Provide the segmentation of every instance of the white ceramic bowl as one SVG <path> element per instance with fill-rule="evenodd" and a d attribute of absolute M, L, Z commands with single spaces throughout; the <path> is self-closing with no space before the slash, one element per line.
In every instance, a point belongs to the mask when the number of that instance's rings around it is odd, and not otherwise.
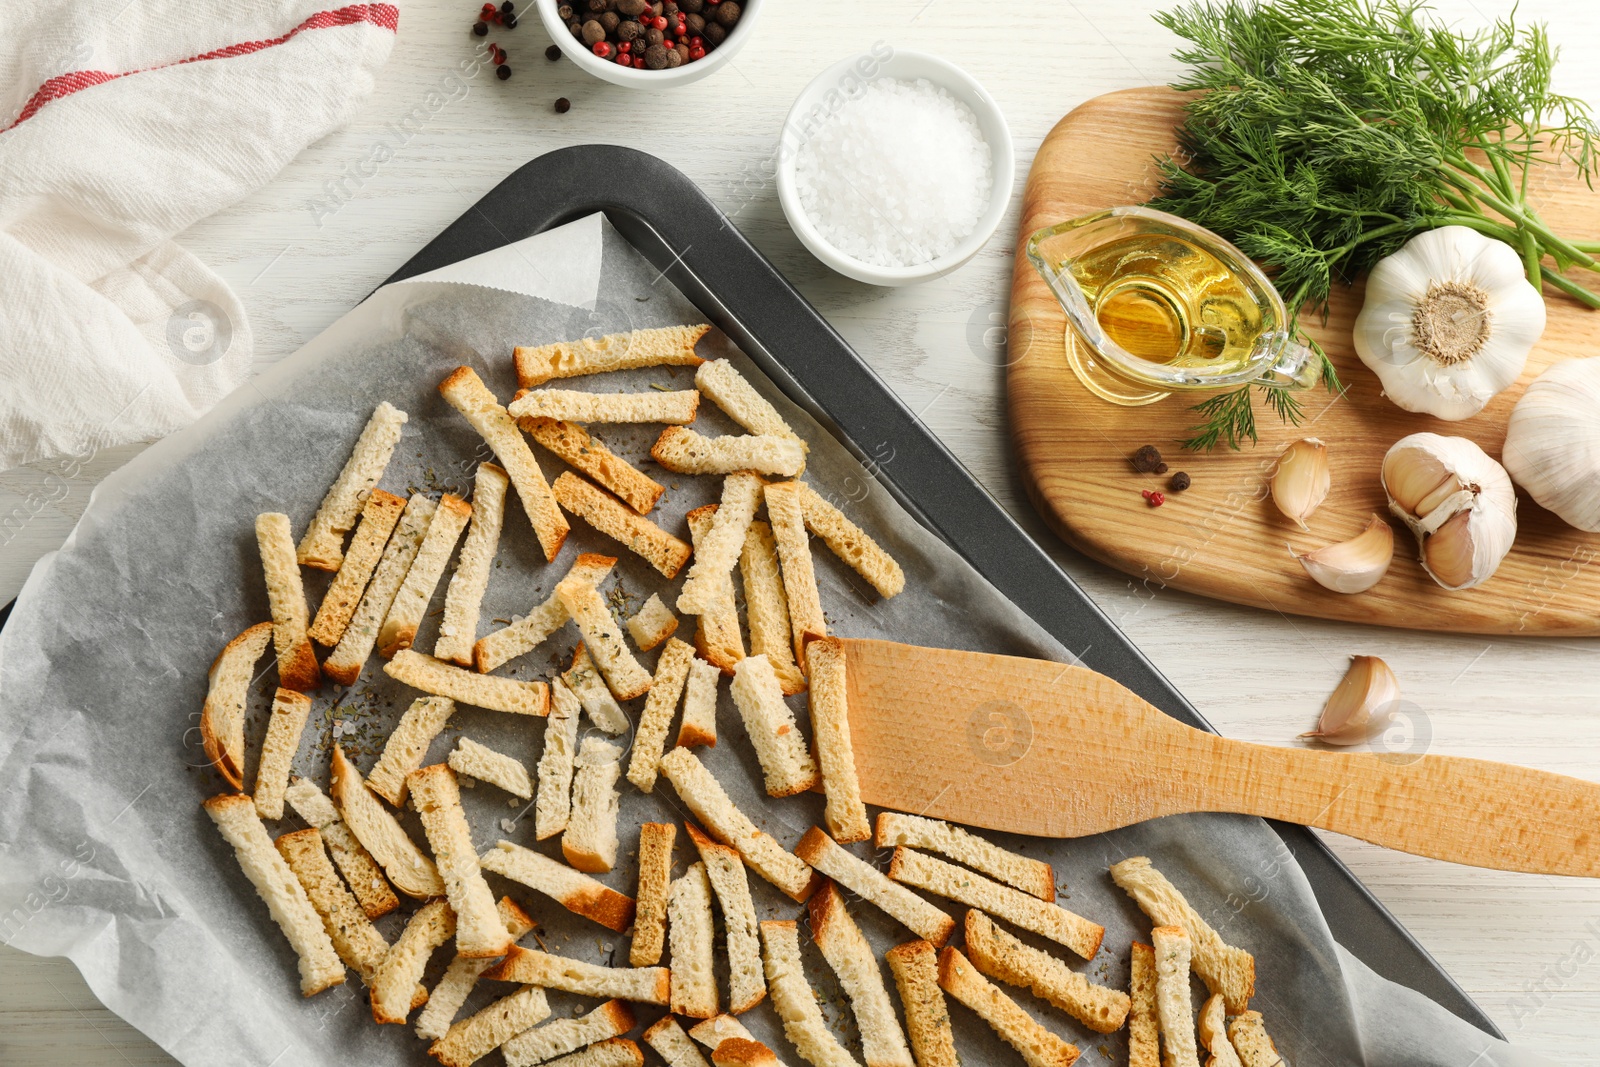
<path fill-rule="evenodd" d="M 779 199 L 789 224 L 805 246 L 821 261 L 839 273 L 859 281 L 884 286 L 902 286 L 944 275 L 970 260 L 996 230 L 1008 206 L 1014 174 L 1014 153 L 1010 132 L 999 106 L 984 88 L 962 69 L 935 55 L 880 46 L 873 51 L 845 59 L 822 71 L 800 94 L 787 117 L 780 142 L 776 176 Z M 886 267 L 866 263 L 844 254 L 829 244 L 807 216 L 796 188 L 795 163 L 799 148 L 813 131 L 872 80 L 884 77 L 912 80 L 925 79 L 946 90 L 970 107 L 991 150 L 993 182 L 990 204 L 970 234 L 948 253 L 929 262 L 905 267 Z"/>
<path fill-rule="evenodd" d="M 612 60 L 601 59 L 573 35 L 557 14 L 559 0 L 537 0 L 537 8 L 541 21 L 559 49 L 580 68 L 604 81 L 631 88 L 661 88 L 694 82 L 713 73 L 729 62 L 750 37 L 756 20 L 766 5 L 764 0 L 741 0 L 742 13 L 734 29 L 720 46 L 708 52 L 704 58 L 673 68 L 653 71 L 621 66 Z"/>

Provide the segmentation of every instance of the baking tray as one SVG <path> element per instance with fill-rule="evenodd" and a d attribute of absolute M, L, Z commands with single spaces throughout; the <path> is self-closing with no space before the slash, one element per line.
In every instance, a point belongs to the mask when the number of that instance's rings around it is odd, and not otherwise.
<path fill-rule="evenodd" d="M 990 582 L 1091 668 L 1111 676 L 1178 720 L 1214 732 L 1210 725 L 980 485 L 823 318 L 748 241 L 691 180 L 663 160 L 622 146 L 587 145 L 558 150 L 529 162 L 496 186 L 385 282 L 402 281 L 601 210 L 619 232 L 785 391 L 857 455 L 904 507 L 963 556 Z M 1492 1036 L 1503 1036 L 1488 1017 L 1312 832 L 1300 826 L 1272 824 L 1309 879 L 1334 938 L 1379 974 L 1417 990 Z M 11 612 L 0 608 L 0 628 Z"/>

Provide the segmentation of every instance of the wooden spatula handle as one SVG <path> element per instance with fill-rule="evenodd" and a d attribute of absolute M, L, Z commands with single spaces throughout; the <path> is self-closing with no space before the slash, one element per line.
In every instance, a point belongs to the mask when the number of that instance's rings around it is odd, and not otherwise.
<path fill-rule="evenodd" d="M 1204 775 L 1207 809 L 1253 814 L 1318 827 L 1409 853 L 1488 868 L 1536 873 L 1600 877 L 1600 784 L 1552 773 L 1496 762 L 1454 757 L 1324 752 L 1262 746 L 1216 738 L 1210 767 Z"/>

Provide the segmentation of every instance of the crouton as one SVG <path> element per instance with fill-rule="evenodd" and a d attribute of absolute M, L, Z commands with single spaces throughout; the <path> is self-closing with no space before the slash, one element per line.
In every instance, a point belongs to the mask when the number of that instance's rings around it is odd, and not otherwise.
<path fill-rule="evenodd" d="M 957 826 L 939 820 L 894 812 L 883 812 L 878 815 L 875 847 L 882 849 L 901 845 L 936 852 L 1047 902 L 1055 902 L 1056 894 L 1053 870 L 1049 864 L 1010 852 Z"/>
<path fill-rule="evenodd" d="M 438 506 L 433 500 L 419 493 L 410 497 L 352 617 L 323 666 L 326 675 L 343 685 L 352 685 L 358 678 L 377 641 L 379 630 L 422 544 Z"/>
<path fill-rule="evenodd" d="M 472 507 L 454 494 L 445 493 L 435 511 L 424 539 L 380 627 L 377 647 L 381 657 L 392 658 L 399 650 L 411 648 L 428 606 L 456 545 L 472 514 Z"/>
<path fill-rule="evenodd" d="M 785 703 L 776 676 L 764 655 L 742 659 L 735 671 L 731 692 L 764 773 L 768 796 L 785 797 L 812 790 L 819 782 L 818 770 L 791 710 Z"/>
<path fill-rule="evenodd" d="M 335 647 L 342 638 L 406 505 L 405 499 L 375 488 L 363 507 L 359 524 L 334 578 L 322 600 L 308 632 L 312 639 L 326 647 Z"/>
<path fill-rule="evenodd" d="M 276 821 L 283 817 L 286 790 L 291 768 L 313 702 L 305 694 L 281 687 L 276 692 L 258 767 L 253 798 L 258 813 L 262 818 Z"/>
<path fill-rule="evenodd" d="M 741 471 L 753 471 L 761 474 L 788 477 L 798 476 L 805 468 L 805 448 L 796 439 L 766 435 L 734 435 L 708 438 L 682 424 L 667 426 L 651 449 L 650 455 L 666 470 L 689 475 L 726 474 Z"/>
<path fill-rule="evenodd" d="M 300 691 L 315 688 L 320 681 L 320 671 L 308 633 L 309 614 L 288 516 L 281 513 L 262 513 L 256 519 L 256 534 L 273 623 L 273 637 L 278 661 L 279 683 L 282 688 Z"/>
<path fill-rule="evenodd" d="M 892 917 L 937 948 L 947 941 L 955 926 L 955 920 L 942 910 L 894 881 L 873 866 L 842 847 L 819 828 L 811 827 L 794 850 L 802 860 Z"/>
<path fill-rule="evenodd" d="M 576 914 L 586 917 L 618 933 L 625 932 L 632 923 L 635 911 L 635 900 L 613 890 L 589 876 L 544 855 L 503 840 L 480 857 L 480 866 L 484 869 L 521 883 L 549 897 Z"/>
<path fill-rule="evenodd" d="M 595 338 L 586 337 L 537 347 L 516 346 L 513 356 L 521 388 L 531 388 L 553 379 L 665 365 L 695 367 L 706 361 L 694 354 L 694 345 L 710 329 L 709 325 L 700 324 L 637 330 Z"/>
<path fill-rule="evenodd" d="M 254 675 L 254 665 L 260 658 L 273 634 L 273 623 L 263 622 L 249 628 L 231 640 L 217 656 L 208 672 L 208 692 L 202 708 L 200 730 L 203 748 L 207 757 L 234 789 L 242 791 L 245 760 L 244 720 L 248 691 Z"/>
<path fill-rule="evenodd" d="M 488 673 L 514 658 L 534 650 L 571 619 L 565 608 L 552 590 L 551 595 L 519 620 L 478 640 L 474 646 L 473 662 L 479 673 Z M 609 574 L 617 562 L 616 558 L 594 554 L 579 554 L 566 576 L 598 586 Z"/>
<path fill-rule="evenodd" d="M 324 497 L 296 549 L 298 564 L 326 571 L 341 569 L 344 536 L 355 523 L 386 469 L 408 418 L 407 414 L 385 401 L 379 403 L 362 430 L 347 461 Z"/>
<path fill-rule="evenodd" d="M 553 489 L 556 498 L 565 511 L 586 522 L 596 530 L 618 541 L 654 567 L 669 580 L 675 578 L 692 553 L 691 547 L 642 516 L 635 513 L 606 491 L 566 471 L 556 479 Z"/>
<path fill-rule="evenodd" d="M 434 651 L 435 658 L 465 667 L 473 667 L 473 649 L 476 640 L 481 608 L 502 532 L 505 502 L 510 483 L 505 471 L 495 464 L 484 462 L 478 466 L 471 503 L 471 524 L 461 548 L 455 572 L 447 587 L 444 613 Z"/>
<path fill-rule="evenodd" d="M 647 515 L 666 489 L 661 485 L 612 452 L 578 423 L 535 417 L 520 419 L 518 425 L 538 443 L 604 488 L 609 490 L 640 515 Z"/>

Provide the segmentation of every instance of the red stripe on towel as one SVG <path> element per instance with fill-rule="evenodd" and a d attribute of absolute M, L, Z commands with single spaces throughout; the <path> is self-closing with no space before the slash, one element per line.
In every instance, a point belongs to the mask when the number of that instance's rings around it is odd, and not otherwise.
<path fill-rule="evenodd" d="M 133 74 L 196 62 L 246 55 L 285 43 L 303 31 L 365 23 L 397 32 L 399 12 L 393 4 L 356 4 L 333 10 L 318 12 L 281 36 L 269 39 L 242 42 L 158 66 L 119 73 L 100 71 L 81 71 L 55 76 L 44 83 L 29 99 L 16 120 L 0 132 L 5 132 L 29 118 L 47 104 L 85 89 Z"/>

